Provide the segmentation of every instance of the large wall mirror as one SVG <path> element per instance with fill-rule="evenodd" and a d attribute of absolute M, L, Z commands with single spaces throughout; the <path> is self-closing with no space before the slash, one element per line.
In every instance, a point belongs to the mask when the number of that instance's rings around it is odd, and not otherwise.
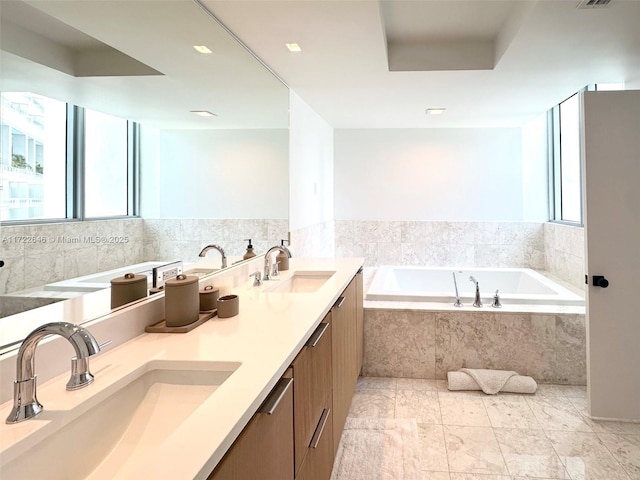
<path fill-rule="evenodd" d="M 0 9 L 0 91 L 4 94 L 30 93 L 138 124 L 136 143 L 140 159 L 139 169 L 133 173 L 139 181 L 139 209 L 137 217 L 90 218 L 83 221 L 15 221 L 6 214 L 23 175 L 57 176 L 59 185 L 66 178 L 46 156 L 47 143 L 32 137 L 45 152 L 44 161 L 33 163 L 34 150 L 29 150 L 25 164 L 10 146 L 25 131 L 3 119 L 0 199 L 3 209 L 0 227 L 0 258 L 5 264 L 0 269 L 0 315 L 0 330 L 14 331 L 21 311 L 39 306 L 32 300 L 48 286 L 49 303 L 91 291 L 55 289 L 53 285 L 146 262 L 196 261 L 203 246 L 213 243 L 224 247 L 231 265 L 241 259 L 250 237 L 258 255 L 288 235 L 288 88 L 215 18 L 215 1 L 204 6 L 196 0 L 160 1 L 59 0 L 23 1 L 3 0 Z M 85 191 L 103 188 L 111 163 L 104 155 L 95 174 L 86 173 Z M 86 137 L 86 147 L 107 151 L 111 143 Z M 92 307 L 93 316 L 105 315 L 111 309 L 108 303 Z M 13 107 L 26 109 L 29 105 L 14 99 Z M 43 317 L 43 322 L 62 320 Z"/>

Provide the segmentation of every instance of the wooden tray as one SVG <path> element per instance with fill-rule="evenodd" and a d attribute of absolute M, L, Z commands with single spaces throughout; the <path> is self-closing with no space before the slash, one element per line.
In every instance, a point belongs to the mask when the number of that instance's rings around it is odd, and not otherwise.
<path fill-rule="evenodd" d="M 188 325 L 173 327 L 168 327 L 166 324 L 166 320 L 164 319 L 152 325 L 148 325 L 145 329 L 147 333 L 186 333 L 196 328 L 217 314 L 217 309 L 201 312 L 200 311 L 198 320 L 195 321 Z"/>

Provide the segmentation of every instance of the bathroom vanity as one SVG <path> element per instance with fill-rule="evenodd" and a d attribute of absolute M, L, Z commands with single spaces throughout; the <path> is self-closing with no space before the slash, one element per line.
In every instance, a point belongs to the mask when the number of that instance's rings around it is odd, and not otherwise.
<path fill-rule="evenodd" d="M 240 314 L 222 319 L 216 317 L 186 334 L 141 333 L 140 327 L 158 320 L 160 299 L 152 298 L 85 326 L 102 342 L 115 338 L 114 344 L 91 360 L 95 383 L 74 393 L 64 390 L 68 375 L 68 359 L 52 361 L 69 353 L 55 346 L 59 339 L 45 340 L 36 353 L 36 373 L 42 373 L 37 395 L 45 410 L 38 417 L 14 425 L 0 425 L 0 469 L 3 479 L 36 477 L 46 470 L 48 478 L 155 478 L 239 479 L 253 478 L 251 472 L 260 472 L 259 479 L 328 479 L 362 362 L 362 259 L 291 259 L 290 270 L 256 288 L 248 274 L 263 267 L 261 258 L 201 280 L 201 286 L 212 283 L 224 293 L 240 296 Z M 67 366 L 46 382 L 49 358 L 51 362 Z M 3 373 L 16 354 L 4 354 L 1 359 Z M 13 402 L 3 402 L 0 414 L 6 416 Z M 139 329 L 130 339 L 121 334 L 126 329 Z M 143 416 L 147 431 L 141 430 Z M 80 448 L 84 455 L 74 455 Z M 2 379 L 4 389 L 8 379 Z"/>

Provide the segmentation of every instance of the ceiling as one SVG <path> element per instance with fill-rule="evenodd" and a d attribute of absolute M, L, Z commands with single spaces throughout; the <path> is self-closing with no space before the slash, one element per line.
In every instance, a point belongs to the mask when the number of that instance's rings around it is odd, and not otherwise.
<path fill-rule="evenodd" d="M 397 128 L 521 126 L 589 83 L 625 82 L 628 88 L 640 87 L 640 0 L 614 0 L 605 8 L 578 9 L 578 0 L 501 1 L 487 0 L 342 0 L 236 1 L 200 0 L 223 23 L 331 125 L 337 128 Z M 233 117 L 233 108 L 225 109 L 225 98 L 252 94 L 242 108 L 262 108 L 260 115 L 268 116 L 270 99 L 255 81 L 220 79 L 220 70 L 203 66 L 205 60 L 189 48 L 195 44 L 226 45 L 230 42 L 214 35 L 211 19 L 190 0 L 166 1 L 33 1 L 25 3 L 75 29 L 75 34 L 59 33 L 51 25 L 37 32 L 72 51 L 111 47 L 122 55 L 123 75 L 78 78 L 38 65 L 2 48 L 2 89 L 16 88 L 20 82 L 9 79 L 13 71 L 41 80 L 36 86 L 59 85 L 57 95 L 78 95 L 80 84 L 83 101 L 125 116 L 161 126 L 205 129 L 201 119 L 191 119 L 188 110 L 207 109 Z M 426 116 L 426 107 L 447 108 L 442 116 Z M 284 43 L 298 42 L 303 52 L 289 53 Z M 269 126 L 267 119 L 256 117 L 253 127 Z M 134 75 L 124 75 L 134 62 L 139 71 Z M 22 28 L 35 28 L 21 24 L 10 10 L 12 22 Z M 10 1 L 0 1 L 0 14 L 6 19 L 4 6 Z M 271 125 L 283 125 L 282 117 Z M 91 44 L 96 38 L 102 46 Z"/>

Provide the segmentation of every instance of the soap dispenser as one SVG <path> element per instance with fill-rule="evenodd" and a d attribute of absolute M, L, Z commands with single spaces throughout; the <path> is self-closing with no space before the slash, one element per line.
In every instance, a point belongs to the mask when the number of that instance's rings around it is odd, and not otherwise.
<path fill-rule="evenodd" d="M 281 251 L 277 254 L 276 259 L 276 261 L 278 266 L 278 270 L 280 271 L 284 271 L 289 269 L 289 255 L 285 254 L 285 253 Z M 288 242 L 287 240 L 281 240 L 281 246 L 288 250 L 286 246 L 285 247 L 285 242 L 289 243 Z"/>
<path fill-rule="evenodd" d="M 244 261 L 245 260 L 256 256 L 255 251 L 254 253 L 252 242 L 251 244 L 251 239 L 246 239 L 243 241 L 248 241 L 247 251 L 246 252 L 243 256 Z"/>

